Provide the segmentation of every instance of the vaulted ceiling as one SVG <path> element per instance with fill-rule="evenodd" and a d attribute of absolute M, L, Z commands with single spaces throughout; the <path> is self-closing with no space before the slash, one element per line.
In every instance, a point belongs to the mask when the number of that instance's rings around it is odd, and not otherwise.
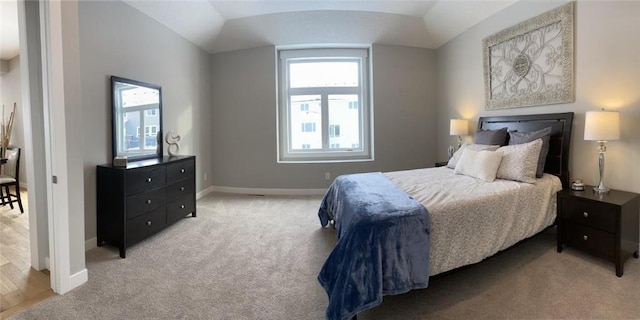
<path fill-rule="evenodd" d="M 415 1 L 393 0 L 378 1 L 368 0 L 291 0 L 287 1 L 271 0 L 218 1 L 210 0 L 123 0 L 128 4 L 161 23 L 209 53 L 215 53 L 266 45 L 279 45 L 333 43 L 377 43 L 432 48 L 437 48 L 459 34 L 518 0 L 421 0 Z M 16 0 L 0 0 L 2 7 L 2 29 L 0 43 L 0 58 L 9 59 L 18 54 Z"/>

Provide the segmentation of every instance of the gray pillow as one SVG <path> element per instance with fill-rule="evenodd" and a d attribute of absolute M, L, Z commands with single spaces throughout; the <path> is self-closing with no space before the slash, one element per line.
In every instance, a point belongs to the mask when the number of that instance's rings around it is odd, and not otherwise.
<path fill-rule="evenodd" d="M 547 156 L 549 151 L 549 145 L 550 136 L 552 129 L 551 127 L 547 127 L 538 131 L 530 132 L 509 132 L 510 138 L 509 145 L 524 144 L 538 139 L 542 139 L 542 145 L 539 156 L 536 174 L 536 178 L 541 178 L 543 174 Z"/>
<path fill-rule="evenodd" d="M 493 145 L 497 145 L 502 146 L 506 145 L 508 135 L 507 128 L 506 127 L 496 130 L 479 130 L 476 134 L 474 140 L 474 144 Z"/>

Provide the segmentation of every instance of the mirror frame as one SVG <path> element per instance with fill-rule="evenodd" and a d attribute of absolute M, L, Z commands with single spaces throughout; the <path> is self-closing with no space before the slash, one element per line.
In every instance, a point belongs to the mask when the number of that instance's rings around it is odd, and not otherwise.
<path fill-rule="evenodd" d="M 161 86 L 153 84 L 115 76 L 111 76 L 112 126 L 112 161 L 116 156 L 127 157 L 127 161 L 132 161 L 162 157 L 163 155 L 163 143 L 162 134 L 163 130 L 162 119 L 162 91 Z M 116 102 L 120 99 L 117 98 L 118 92 L 116 87 L 117 83 L 121 83 L 134 85 L 159 90 L 158 114 L 159 128 L 157 132 L 156 141 L 156 150 L 147 150 L 150 152 L 118 152 L 118 118 L 121 113 L 121 106 Z M 140 134 L 144 136 L 144 132 L 142 130 Z"/>

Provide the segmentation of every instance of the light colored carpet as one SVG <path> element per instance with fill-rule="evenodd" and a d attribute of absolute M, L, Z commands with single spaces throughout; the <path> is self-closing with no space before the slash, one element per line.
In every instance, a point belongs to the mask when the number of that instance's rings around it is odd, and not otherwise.
<path fill-rule="evenodd" d="M 127 250 L 127 259 L 120 259 L 116 248 L 108 246 L 91 250 L 87 255 L 89 282 L 63 296 L 55 296 L 17 315 L 13 319 L 322 319 L 328 299 L 315 278 L 335 242 L 335 230 L 321 229 L 316 214 L 321 197 L 269 197 L 213 194 L 198 201 L 198 217 L 184 219 L 161 233 Z M 359 315 L 358 319 L 524 319 L 551 318 L 580 319 L 593 318 L 640 319 L 640 261 L 633 258 L 626 263 L 624 277 L 616 278 L 613 264 L 569 249 L 560 254 L 555 251 L 555 229 L 551 229 L 503 253 L 472 266 L 432 279 L 429 288 L 395 296 L 386 296 L 382 305 Z"/>

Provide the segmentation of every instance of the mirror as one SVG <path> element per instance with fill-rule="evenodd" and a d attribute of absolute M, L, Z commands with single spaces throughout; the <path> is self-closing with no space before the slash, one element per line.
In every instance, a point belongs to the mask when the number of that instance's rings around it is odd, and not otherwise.
<path fill-rule="evenodd" d="M 161 86 L 113 76 L 111 80 L 112 96 L 112 145 L 113 157 L 127 157 L 129 161 L 159 157 L 163 155 L 162 130 L 162 105 Z"/>

